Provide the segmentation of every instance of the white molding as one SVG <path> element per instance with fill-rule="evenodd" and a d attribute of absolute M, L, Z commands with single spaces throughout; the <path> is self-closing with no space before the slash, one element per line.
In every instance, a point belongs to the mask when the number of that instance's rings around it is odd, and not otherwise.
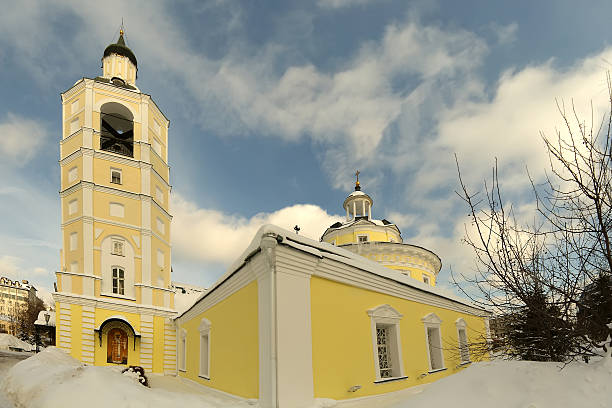
<path fill-rule="evenodd" d="M 444 356 L 442 345 L 442 339 L 441 326 L 442 320 L 434 313 L 430 313 L 421 319 L 424 325 L 425 336 L 426 346 L 428 361 L 429 373 L 445 370 L 446 368 Z M 430 350 L 430 342 L 428 328 L 438 329 L 438 346 L 441 362 L 442 367 L 434 369 L 432 366 L 432 358 Z M 433 345 L 434 349 L 437 345 Z"/>
<path fill-rule="evenodd" d="M 72 293 L 58 292 L 53 292 L 53 297 L 56 302 L 62 302 L 68 304 L 73 304 L 92 307 L 119 311 L 124 312 L 156 316 L 160 316 L 168 318 L 174 318 L 177 312 L 172 309 L 164 308 L 157 306 L 142 304 L 132 304 L 112 299 L 105 299 L 80 295 L 76 295 Z"/>
<path fill-rule="evenodd" d="M 200 355 L 198 367 L 198 376 L 210 380 L 211 378 L 210 364 L 211 358 L 211 323 L 207 318 L 202 318 L 200 324 L 198 328 L 199 336 L 199 349 Z M 202 372 L 202 337 L 206 336 L 207 340 L 207 344 L 206 359 L 207 367 L 206 372 Z"/>
<path fill-rule="evenodd" d="M 371 325 L 371 333 L 373 354 L 375 373 L 375 382 L 398 380 L 406 377 L 405 373 L 400 332 L 400 321 L 403 315 L 394 308 L 388 304 L 384 304 L 368 310 L 367 313 L 370 317 Z M 391 360 L 392 368 L 394 374 L 392 378 L 382 378 L 380 371 L 377 339 L 377 325 L 382 325 L 392 329 L 389 333 L 390 344 L 387 345 L 390 351 L 389 356 Z M 396 366 L 399 372 L 395 371 L 394 366 Z"/>

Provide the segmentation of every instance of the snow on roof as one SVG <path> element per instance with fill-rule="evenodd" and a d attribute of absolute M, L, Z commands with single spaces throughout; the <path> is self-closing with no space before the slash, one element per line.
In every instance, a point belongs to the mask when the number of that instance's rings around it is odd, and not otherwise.
<path fill-rule="evenodd" d="M 266 234 L 272 234 L 276 236 L 279 243 L 311 254 L 320 258 L 328 258 L 364 270 L 373 274 L 393 280 L 397 282 L 470 307 L 485 311 L 481 307 L 477 306 L 462 298 L 444 293 L 437 288 L 411 278 L 400 272 L 383 266 L 379 263 L 347 250 L 325 242 L 316 241 L 297 234 L 293 232 L 271 224 L 266 224 L 259 229 L 249 245 L 224 274 L 210 287 L 208 291 L 200 295 L 194 304 L 213 291 L 235 272 L 241 268 L 249 258 L 259 251 L 261 240 Z M 176 317 L 182 316 L 190 307 Z"/>
<path fill-rule="evenodd" d="M 48 311 L 44 310 L 39 312 L 37 319 L 34 324 L 36 325 L 49 326 L 55 327 L 56 325 L 56 315 L 55 311 Z M 46 322 L 45 315 L 45 314 L 49 314 L 50 316 L 48 325 Z"/>

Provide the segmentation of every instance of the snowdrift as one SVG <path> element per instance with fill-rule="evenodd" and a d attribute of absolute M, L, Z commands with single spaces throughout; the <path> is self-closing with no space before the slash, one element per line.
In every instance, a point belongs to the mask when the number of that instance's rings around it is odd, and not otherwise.
<path fill-rule="evenodd" d="M 4 333 L 0 333 L 0 350 L 4 350 L 19 349 L 25 351 L 30 351 L 35 350 L 35 346 L 33 346 L 9 334 Z"/>

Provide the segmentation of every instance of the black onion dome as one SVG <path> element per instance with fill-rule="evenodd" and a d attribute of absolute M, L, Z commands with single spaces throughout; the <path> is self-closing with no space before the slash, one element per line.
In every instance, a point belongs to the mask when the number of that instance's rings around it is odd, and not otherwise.
<path fill-rule="evenodd" d="M 127 57 L 137 68 L 137 60 L 134 54 L 130 48 L 128 48 L 123 37 L 123 33 L 121 33 L 117 42 L 113 44 L 108 45 L 104 51 L 103 57 L 106 57 L 114 53 L 120 55 Z"/>

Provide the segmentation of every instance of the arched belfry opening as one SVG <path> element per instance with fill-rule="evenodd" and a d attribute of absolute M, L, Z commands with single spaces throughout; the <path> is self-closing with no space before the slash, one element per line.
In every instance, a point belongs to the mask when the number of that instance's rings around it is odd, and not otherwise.
<path fill-rule="evenodd" d="M 115 102 L 110 102 L 101 106 L 100 113 L 100 118 L 101 122 L 100 127 L 100 146 L 101 150 L 108 151 L 130 157 L 133 157 L 134 131 L 133 115 L 127 107 Z"/>

